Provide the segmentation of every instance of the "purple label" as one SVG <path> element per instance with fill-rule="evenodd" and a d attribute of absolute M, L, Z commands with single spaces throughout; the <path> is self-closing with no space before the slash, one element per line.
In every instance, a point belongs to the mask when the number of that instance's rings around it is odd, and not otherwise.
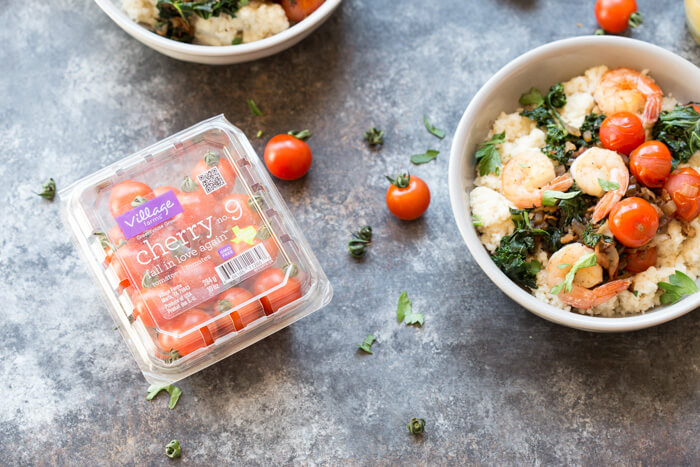
<path fill-rule="evenodd" d="M 217 250 L 221 258 L 225 260 L 235 255 L 235 253 L 231 245 L 229 244 Z"/>
<path fill-rule="evenodd" d="M 117 217 L 116 220 L 126 238 L 129 239 L 164 222 L 169 219 L 184 211 L 173 191 L 171 190 Z"/>

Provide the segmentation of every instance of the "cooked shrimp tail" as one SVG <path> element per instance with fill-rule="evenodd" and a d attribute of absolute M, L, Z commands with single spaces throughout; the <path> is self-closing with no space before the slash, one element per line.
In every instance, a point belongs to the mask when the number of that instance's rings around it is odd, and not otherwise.
<path fill-rule="evenodd" d="M 629 288 L 632 282 L 630 279 L 622 279 L 606 283 L 593 289 L 587 289 L 583 287 L 574 285 L 571 292 L 561 292 L 558 296 L 561 301 L 573 307 L 581 309 L 588 309 L 602 304 L 613 298 L 621 292 Z"/>
<path fill-rule="evenodd" d="M 569 173 L 565 174 L 557 177 L 550 182 L 545 188 L 547 190 L 553 190 L 557 191 L 566 192 L 573 184 L 573 179 Z"/>
<path fill-rule="evenodd" d="M 594 97 L 602 112 L 607 115 L 622 111 L 626 111 L 642 115 L 643 121 L 647 127 L 652 125 L 657 120 L 661 110 L 663 93 L 653 79 L 635 70 L 627 68 L 620 68 L 608 71 L 604 74 L 594 92 Z"/>

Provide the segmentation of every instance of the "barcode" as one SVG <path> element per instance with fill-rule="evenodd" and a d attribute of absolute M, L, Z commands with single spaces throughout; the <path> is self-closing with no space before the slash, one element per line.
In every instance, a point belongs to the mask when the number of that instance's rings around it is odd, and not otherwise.
<path fill-rule="evenodd" d="M 258 269 L 271 263 L 272 260 L 263 243 L 259 244 L 248 250 L 247 250 L 228 261 L 219 265 L 215 268 L 223 283 L 227 283 L 235 281 L 243 280 L 244 276 Z"/>
<path fill-rule="evenodd" d="M 197 177 L 204 190 L 207 195 L 213 192 L 226 185 L 225 181 L 217 167 L 213 167 L 205 172 L 200 173 Z"/>

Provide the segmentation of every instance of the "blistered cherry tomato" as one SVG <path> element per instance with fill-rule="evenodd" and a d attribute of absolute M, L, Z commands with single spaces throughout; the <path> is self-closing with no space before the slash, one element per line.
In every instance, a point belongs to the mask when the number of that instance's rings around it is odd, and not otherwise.
<path fill-rule="evenodd" d="M 640 273 L 655 265 L 657 260 L 657 249 L 656 245 L 651 247 L 642 249 L 637 249 L 630 251 L 627 255 L 627 264 L 625 268 L 628 271 L 633 274 Z"/>
<path fill-rule="evenodd" d="M 675 171 L 670 175 L 663 188 L 668 192 L 675 204 L 677 209 L 674 215 L 679 218 L 686 221 L 692 220 L 700 214 L 700 174 L 692 168 L 683 168 Z"/>
<path fill-rule="evenodd" d="M 143 183 L 131 180 L 127 180 L 117 184 L 113 187 L 108 200 L 110 214 L 115 218 L 125 213 L 134 208 L 131 203 L 138 197 L 142 197 L 150 200 L 154 197 L 153 192 L 149 186 Z"/>
<path fill-rule="evenodd" d="M 254 226 L 248 226 L 243 229 L 254 228 L 256 232 L 254 237 L 252 240 L 252 244 L 246 241 L 240 241 L 232 240 L 233 251 L 238 255 L 253 247 L 262 243 L 270 256 L 274 260 L 276 259 L 279 251 L 276 243 L 268 228 L 264 226 L 256 229 Z"/>
<path fill-rule="evenodd" d="M 691 105 L 696 112 L 700 114 L 700 105 L 691 104 Z"/>
<path fill-rule="evenodd" d="M 276 177 L 285 180 L 295 180 L 305 175 L 311 166 L 313 157 L 311 150 L 307 143 L 293 136 L 285 134 L 273 136 L 267 144 L 264 153 L 264 161 L 269 171 Z"/>
<path fill-rule="evenodd" d="M 265 311 L 268 315 L 273 313 L 282 307 L 296 300 L 302 296 L 300 281 L 295 277 L 289 277 L 287 283 L 280 288 L 269 293 L 260 299 Z M 275 287 L 284 282 L 285 273 L 282 269 L 276 268 L 270 268 L 258 274 L 254 284 L 253 292 L 256 297 Z"/>
<path fill-rule="evenodd" d="M 239 331 L 257 319 L 265 315 L 262 305 L 258 300 L 254 301 L 232 312 L 231 310 L 252 299 L 253 295 L 248 290 L 237 287 L 232 287 L 218 296 L 214 307 L 215 312 L 219 314 L 228 313 L 236 331 Z"/>
<path fill-rule="evenodd" d="M 637 10 L 637 6 L 635 0 L 597 0 L 595 6 L 595 15 L 598 22 L 602 29 L 609 33 L 617 34 L 622 32 L 628 28 L 630 18 Z"/>
<path fill-rule="evenodd" d="M 609 223 L 611 231 L 617 240 L 624 245 L 631 248 L 638 248 L 647 244 L 654 236 L 658 228 L 659 221 L 657 212 L 651 204 L 642 198 L 634 197 L 624 199 L 616 204 L 612 209 L 609 216 Z"/>
<path fill-rule="evenodd" d="M 320 6 L 325 0 L 282 0 L 281 4 L 289 20 L 293 22 L 299 22 L 308 16 Z"/>
<path fill-rule="evenodd" d="M 186 261 L 180 264 L 175 271 L 172 277 L 172 287 L 179 290 L 181 293 L 187 290 L 195 296 L 198 301 L 207 300 L 221 288 L 222 284 L 219 276 L 215 269 L 215 266 L 212 260 L 203 260 L 203 258 L 195 258 Z"/>
<path fill-rule="evenodd" d="M 210 193 L 219 196 L 223 196 L 232 191 L 236 180 L 236 171 L 228 160 L 214 151 L 208 151 L 198 162 L 192 170 L 191 177 L 195 182 L 201 185 L 201 182 L 198 177 L 203 173 L 208 171 L 215 167 L 217 168 L 219 173 L 226 183 L 226 185 Z"/>
<path fill-rule="evenodd" d="M 400 219 L 405 220 L 414 220 L 421 216 L 427 209 L 430 203 L 430 190 L 423 180 L 418 177 L 404 173 L 397 176 L 395 180 L 388 177 L 392 182 L 386 193 L 386 203 L 390 212 Z"/>
<path fill-rule="evenodd" d="M 630 112 L 617 112 L 605 118 L 600 127 L 600 136 L 601 144 L 607 149 L 628 155 L 636 148 L 645 141 L 645 131 L 642 123 L 638 116 Z"/>
<path fill-rule="evenodd" d="M 639 182 L 648 187 L 653 188 L 662 188 L 671 171 L 672 163 L 672 157 L 670 152 L 665 144 L 659 141 L 648 141 L 637 147 L 631 154 L 630 157 L 629 167 L 632 174 Z"/>
<path fill-rule="evenodd" d="M 187 355 L 214 342 L 208 327 L 205 326 L 186 335 L 178 337 L 159 332 L 157 338 L 161 349 L 165 354 L 165 358 L 170 359 L 176 359 Z M 212 318 L 205 311 L 195 308 L 187 311 L 171 319 L 164 322 L 159 326 L 161 330 L 181 335 Z"/>

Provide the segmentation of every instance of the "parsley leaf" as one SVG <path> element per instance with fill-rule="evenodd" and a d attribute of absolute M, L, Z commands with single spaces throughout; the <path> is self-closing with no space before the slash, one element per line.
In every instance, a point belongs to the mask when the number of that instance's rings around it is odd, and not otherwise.
<path fill-rule="evenodd" d="M 532 105 L 539 106 L 544 103 L 544 99 L 541 93 L 538 89 L 533 87 L 528 93 L 522 94 L 519 100 L 519 103 L 524 106 Z"/>
<path fill-rule="evenodd" d="M 372 344 L 376 341 L 376 338 L 372 335 L 370 333 L 358 347 L 360 349 L 369 354 L 373 354 L 373 352 L 371 349 Z"/>
<path fill-rule="evenodd" d="M 681 299 L 683 295 L 688 295 L 698 292 L 698 287 L 693 280 L 681 271 L 676 270 L 675 273 L 669 276 L 669 283 L 663 282 L 657 283 L 658 287 L 664 291 L 660 298 L 661 304 L 666 305 L 676 303 Z"/>
<path fill-rule="evenodd" d="M 431 161 L 435 159 L 439 153 L 439 151 L 431 149 L 429 149 L 423 154 L 416 154 L 411 156 L 411 162 L 417 165 L 426 163 Z"/>
<path fill-rule="evenodd" d="M 496 144 L 501 144 L 505 142 L 505 132 L 496 134 L 489 140 L 481 143 L 475 155 L 480 177 L 492 173 L 499 174 L 501 165 L 502 166 L 499 152 L 496 148 Z"/>
<path fill-rule="evenodd" d="M 427 116 L 424 115 L 424 123 L 427 130 L 432 134 L 440 139 L 444 138 L 446 134 L 444 130 L 439 129 L 429 123 L 427 119 Z"/>
<path fill-rule="evenodd" d="M 542 201 L 542 206 L 555 206 L 557 200 L 566 200 L 571 199 L 577 196 L 582 192 L 576 191 L 564 192 L 552 190 L 546 190 L 543 194 Z"/>
<path fill-rule="evenodd" d="M 405 291 L 401 293 L 398 301 L 397 310 L 397 318 L 398 322 L 405 322 L 405 324 L 417 324 L 421 327 L 424 322 L 424 315 L 419 313 L 414 313 L 412 309 L 412 303 L 408 297 Z"/>
<path fill-rule="evenodd" d="M 604 180 L 600 178 L 598 178 L 598 182 L 601 188 L 606 192 L 615 190 L 620 188 L 619 184 L 613 181 Z"/>
<path fill-rule="evenodd" d="M 563 289 L 567 292 L 571 292 L 573 285 L 573 281 L 576 273 L 581 269 L 594 266 L 597 264 L 596 253 L 590 253 L 579 258 L 567 273 L 563 282 L 551 289 L 551 293 L 555 295 L 559 294 Z"/>
<path fill-rule="evenodd" d="M 149 386 L 147 395 L 146 399 L 150 401 L 158 395 L 161 391 L 165 390 L 170 396 L 168 406 L 170 410 L 174 409 L 183 391 L 178 387 L 171 384 L 169 385 L 153 385 Z"/>
<path fill-rule="evenodd" d="M 247 103 L 252 113 L 257 116 L 263 116 L 263 114 L 259 107 L 257 105 L 252 99 L 247 99 Z"/>

